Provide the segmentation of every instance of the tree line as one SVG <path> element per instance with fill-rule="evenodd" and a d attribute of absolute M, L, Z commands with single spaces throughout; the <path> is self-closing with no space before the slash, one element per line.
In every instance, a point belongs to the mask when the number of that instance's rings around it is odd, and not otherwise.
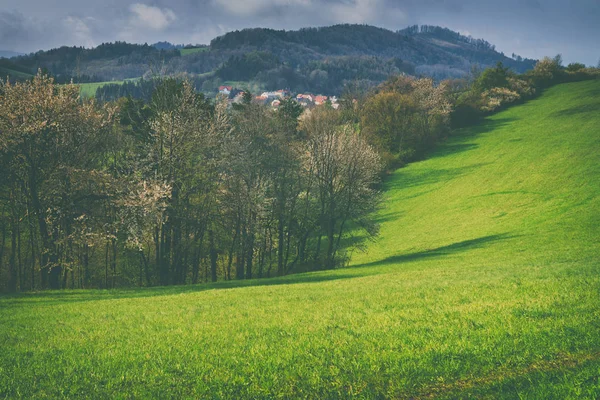
<path fill-rule="evenodd" d="M 188 82 L 169 78 L 158 83 L 149 101 L 126 98 L 102 104 L 80 99 L 77 85 L 57 85 L 49 76 L 39 73 L 33 80 L 0 85 L 0 221 L 0 282 L 5 291 L 48 289 L 166 285 L 230 279 L 260 278 L 298 271 L 335 268 L 345 263 L 348 251 L 378 232 L 372 216 L 380 200 L 377 188 L 381 163 L 379 156 L 352 125 L 344 123 L 339 112 L 325 107 L 299 118 L 302 108 L 289 100 L 277 112 L 249 102 L 229 109 L 226 99 L 209 101 Z"/>

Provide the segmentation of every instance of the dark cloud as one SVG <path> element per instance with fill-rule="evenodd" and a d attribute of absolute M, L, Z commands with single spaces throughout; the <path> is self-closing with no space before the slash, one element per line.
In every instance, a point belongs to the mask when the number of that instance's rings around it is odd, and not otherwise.
<path fill-rule="evenodd" d="M 0 13 L 0 43 L 7 44 L 13 43 L 13 47 L 17 47 L 19 44 L 24 45 L 31 41 L 30 37 L 32 26 L 27 26 L 29 25 L 24 15 L 16 11 L 8 12 L 4 11 Z"/>
<path fill-rule="evenodd" d="M 166 40 L 177 43 L 208 43 L 211 39 L 228 31 L 250 27 L 269 27 L 279 29 L 295 29 L 308 26 L 320 26 L 339 23 L 366 23 L 396 30 L 412 24 L 433 24 L 443 26 L 493 42 L 502 51 L 537 58 L 562 52 L 566 61 L 578 60 L 594 65 L 600 56 L 600 46 L 597 39 L 600 35 L 600 3 L 596 0 L 583 0 L 568 2 L 553 0 L 505 0 L 501 1 L 465 0 L 171 0 L 62 0 L 58 3 L 41 0 L 0 0 L 0 36 L 0 50 L 31 51 L 65 45 L 93 46 L 105 41 L 124 40 L 135 42 L 152 42 Z"/>

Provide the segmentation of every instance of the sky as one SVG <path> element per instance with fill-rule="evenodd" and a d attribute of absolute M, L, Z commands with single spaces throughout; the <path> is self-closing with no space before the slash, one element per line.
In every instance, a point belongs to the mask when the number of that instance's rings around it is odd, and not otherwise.
<path fill-rule="evenodd" d="M 439 25 L 488 41 L 510 56 L 512 52 L 531 59 L 562 54 L 566 63 L 577 61 L 596 66 L 600 59 L 600 0 L 336 0 L 72 0 L 0 0 L 0 50 L 28 52 L 68 45 L 95 46 L 101 43 L 117 40 L 138 43 L 152 43 L 164 41 L 180 44 L 208 44 L 210 40 L 229 31 L 246 28 L 261 27 L 291 30 L 303 27 L 322 26 L 343 23 L 363 23 L 396 30 L 415 24 Z"/>

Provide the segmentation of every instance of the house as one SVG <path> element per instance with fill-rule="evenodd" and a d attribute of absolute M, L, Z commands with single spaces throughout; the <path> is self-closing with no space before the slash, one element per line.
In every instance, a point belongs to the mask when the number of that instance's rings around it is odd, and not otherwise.
<path fill-rule="evenodd" d="M 229 96 L 229 95 L 233 89 L 233 87 L 231 86 L 220 86 L 219 89 L 219 93 Z"/>
<path fill-rule="evenodd" d="M 281 101 L 277 99 L 272 101 L 271 106 L 274 108 L 278 108 L 280 106 L 281 102 Z"/>
<path fill-rule="evenodd" d="M 282 99 L 285 97 L 283 91 L 272 91 L 268 92 L 264 92 L 260 95 L 267 98 L 270 100 L 273 99 Z"/>
<path fill-rule="evenodd" d="M 321 105 L 325 103 L 327 101 L 328 97 L 326 96 L 319 95 L 315 97 L 314 101 L 315 105 Z"/>
<path fill-rule="evenodd" d="M 236 88 L 232 88 L 230 91 L 229 96 L 230 99 L 234 99 L 237 96 L 244 93 L 245 92 L 241 89 Z"/>
<path fill-rule="evenodd" d="M 312 106 L 314 103 L 315 96 L 314 96 L 310 94 L 298 94 L 296 97 L 296 101 L 300 104 L 305 107 Z"/>
<path fill-rule="evenodd" d="M 240 91 L 234 95 L 232 100 L 230 100 L 234 103 L 238 104 L 243 102 L 244 100 L 244 96 L 245 92 L 244 91 Z M 231 98 L 231 95 L 230 96 Z"/>
<path fill-rule="evenodd" d="M 265 104 L 267 103 L 269 99 L 266 95 L 263 94 L 259 96 L 255 96 L 253 99 L 253 102 L 259 104 Z"/>
<path fill-rule="evenodd" d="M 298 94 L 296 97 L 297 101 L 299 101 L 303 100 L 306 102 L 310 102 L 310 103 L 314 102 L 314 97 L 316 96 L 309 94 Z"/>

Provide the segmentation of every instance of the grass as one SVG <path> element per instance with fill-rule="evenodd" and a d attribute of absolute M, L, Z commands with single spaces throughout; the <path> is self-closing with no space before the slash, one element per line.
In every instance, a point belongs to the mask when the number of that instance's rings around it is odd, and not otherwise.
<path fill-rule="evenodd" d="M 115 84 L 122 85 L 126 81 L 135 81 L 140 78 L 133 78 L 120 81 L 108 81 L 102 82 L 82 83 L 78 84 L 80 87 L 80 93 L 82 97 L 95 97 L 97 89 L 103 86 L 111 84 Z"/>
<path fill-rule="evenodd" d="M 26 73 L 14 70 L 4 67 L 0 66 L 0 79 L 5 80 L 9 77 L 14 77 L 12 78 L 24 80 L 25 79 L 29 79 L 33 77 L 33 75 Z"/>
<path fill-rule="evenodd" d="M 0 398 L 511 398 L 600 398 L 600 261 L 600 81 L 556 86 L 537 99 L 488 118 L 482 124 L 459 132 L 425 160 L 396 171 L 386 183 L 385 208 L 380 212 L 381 236 L 365 253 L 355 254 L 351 268 L 265 280 L 194 286 L 111 291 L 66 291 L 0 297 Z"/>
<path fill-rule="evenodd" d="M 250 91 L 252 93 L 262 93 L 264 90 L 264 86 L 260 82 L 254 81 L 225 81 L 221 84 L 227 86 L 231 86 L 234 88 L 238 88 L 238 89 Z"/>
<path fill-rule="evenodd" d="M 209 50 L 209 47 L 197 47 L 193 48 L 184 48 L 180 49 L 180 55 L 183 56 L 184 56 L 197 53 L 204 52 Z"/>

